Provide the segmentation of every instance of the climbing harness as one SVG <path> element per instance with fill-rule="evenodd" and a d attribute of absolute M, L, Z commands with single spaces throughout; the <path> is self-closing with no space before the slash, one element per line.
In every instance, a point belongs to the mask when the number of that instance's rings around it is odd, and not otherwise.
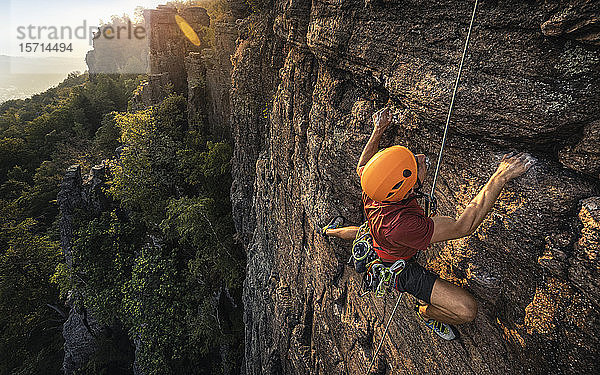
<path fill-rule="evenodd" d="M 425 207 L 427 216 L 433 216 L 437 208 L 437 202 L 434 194 L 442 157 L 447 136 L 448 128 L 460 79 L 465 58 L 467 52 L 472 29 L 478 4 L 478 0 L 475 0 L 470 23 L 457 76 L 454 87 L 450 105 L 448 111 L 444 132 L 440 149 L 433 181 L 431 191 L 426 200 Z M 395 307 L 392 311 L 380 342 L 374 354 L 370 364 L 365 374 L 368 375 L 374 363 L 381 348 L 391 322 L 403 295 L 403 293 L 401 293 L 397 300 Z"/>
<path fill-rule="evenodd" d="M 376 297 L 383 297 L 387 291 L 396 286 L 398 276 L 404 269 L 406 265 L 405 260 L 399 260 L 391 265 L 386 265 L 378 256 L 374 249 L 373 239 L 369 231 L 367 222 L 360 226 L 352 246 L 352 256 L 348 263 L 353 263 L 356 271 L 363 274 L 360 296 L 363 296 L 373 291 Z"/>

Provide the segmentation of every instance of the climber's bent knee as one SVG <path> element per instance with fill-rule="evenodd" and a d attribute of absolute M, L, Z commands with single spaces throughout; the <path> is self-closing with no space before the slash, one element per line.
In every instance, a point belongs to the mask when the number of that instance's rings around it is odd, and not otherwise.
<path fill-rule="evenodd" d="M 464 289 L 453 284 L 445 280 L 437 278 L 433 287 L 431 298 L 431 304 L 452 316 L 458 321 L 457 324 L 466 323 L 475 319 L 477 312 L 477 303 L 473 296 Z"/>

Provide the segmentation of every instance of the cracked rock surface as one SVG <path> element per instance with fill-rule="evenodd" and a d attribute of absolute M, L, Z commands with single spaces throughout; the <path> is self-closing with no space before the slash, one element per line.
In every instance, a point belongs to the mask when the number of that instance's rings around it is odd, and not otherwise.
<path fill-rule="evenodd" d="M 97 214 L 107 209 L 109 203 L 101 188 L 104 186 L 106 169 L 104 163 L 93 167 L 89 174 L 82 177 L 80 165 L 70 166 L 65 173 L 57 199 L 60 209 L 59 225 L 61 245 L 68 267 L 73 267 L 72 244 L 74 240 L 74 227 L 75 213 L 77 209 L 83 209 L 93 214 Z M 67 303 L 70 308 L 68 320 L 63 325 L 64 350 L 63 369 L 64 374 L 73 374 L 87 363 L 98 347 L 94 336 L 101 332 L 102 328 L 94 318 L 92 313 L 83 308 L 77 309 L 74 302 L 79 296 L 78 291 L 71 291 Z"/>
<path fill-rule="evenodd" d="M 359 183 L 354 168 L 372 129 L 371 114 L 390 100 L 395 119 L 382 139 L 381 148 L 400 143 L 435 160 L 473 3 L 445 1 L 365 1 L 275 0 L 272 8 L 237 21 L 240 36 L 233 57 L 230 122 L 235 143 L 232 198 L 238 235 L 247 248 L 248 261 L 244 295 L 246 334 L 246 374 L 364 374 L 398 295 L 393 293 L 382 299 L 358 296 L 359 276 L 346 263 L 350 254 L 350 244 L 322 238 L 316 231 L 332 217 L 341 214 L 354 224 L 363 222 Z M 470 290 L 480 305 L 475 322 L 460 326 L 461 339 L 443 343 L 414 318 L 412 297 L 404 296 L 375 367 L 381 373 L 478 374 L 535 373 L 597 373 L 600 319 L 598 272 L 599 205 L 598 134 L 600 91 L 600 49 L 597 45 L 599 2 L 587 1 L 504 2 L 482 1 L 478 11 L 437 186 L 439 214 L 453 216 L 463 210 L 495 170 L 503 154 L 513 150 L 530 152 L 539 161 L 526 175 L 508 184 L 489 216 L 472 236 L 429 248 L 418 260 L 445 278 Z"/>

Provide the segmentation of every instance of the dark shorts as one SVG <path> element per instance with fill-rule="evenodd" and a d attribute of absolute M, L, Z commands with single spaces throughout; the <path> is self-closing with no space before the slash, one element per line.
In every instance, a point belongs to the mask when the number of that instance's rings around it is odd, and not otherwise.
<path fill-rule="evenodd" d="M 438 276 L 432 272 L 419 265 L 415 260 L 411 259 L 407 263 L 404 269 L 397 278 L 395 288 L 401 292 L 406 292 L 427 303 L 430 303 L 431 295 L 434 283 Z"/>

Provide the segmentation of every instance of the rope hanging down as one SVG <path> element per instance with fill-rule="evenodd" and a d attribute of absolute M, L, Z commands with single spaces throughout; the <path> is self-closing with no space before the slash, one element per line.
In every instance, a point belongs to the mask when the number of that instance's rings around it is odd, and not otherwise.
<path fill-rule="evenodd" d="M 431 200 L 435 200 L 434 194 L 442 157 L 447 135 L 449 124 L 460 79 L 465 58 L 467 52 L 472 29 L 478 4 L 478 0 L 475 0 L 470 23 L 458 72 L 455 83 L 446 121 L 444 132 L 435 172 L 430 195 Z M 391 322 L 399 305 L 401 299 L 404 293 L 401 292 L 398 298 L 394 308 L 387 323 L 381 340 L 374 354 L 370 364 L 365 375 L 369 374 L 374 363 L 381 348 Z M 427 216 L 429 216 L 431 212 L 426 212 Z"/>
<path fill-rule="evenodd" d="M 472 14 L 469 28 L 463 51 L 461 60 L 452 95 L 451 101 L 448 112 L 442 141 L 440 150 L 438 156 L 438 158 L 430 195 L 433 196 L 435 192 L 436 184 L 441 162 L 448 131 L 450 120 L 459 83 L 465 58 L 468 47 L 473 24 L 475 17 L 478 4 L 478 0 L 475 0 L 475 2 Z"/>
<path fill-rule="evenodd" d="M 404 293 L 400 293 L 394 308 L 390 317 L 390 318 L 387 323 L 381 340 L 377 348 L 369 366 L 366 373 L 368 375 L 377 357 L 377 355 L 383 343 L 384 339 L 385 338 L 395 312 L 399 304 Z"/>

